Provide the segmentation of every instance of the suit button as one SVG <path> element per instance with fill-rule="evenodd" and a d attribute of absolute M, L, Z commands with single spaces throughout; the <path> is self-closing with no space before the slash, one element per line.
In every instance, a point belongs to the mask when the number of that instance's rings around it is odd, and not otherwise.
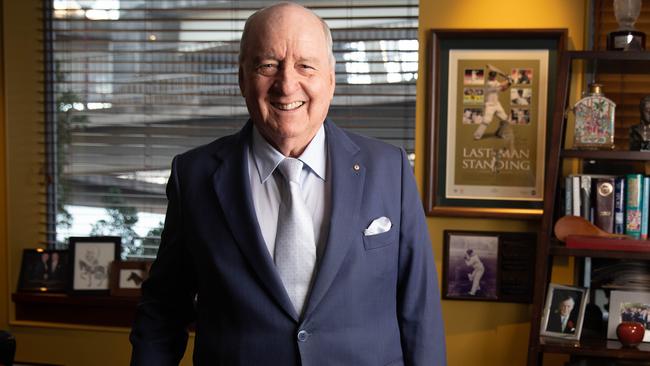
<path fill-rule="evenodd" d="M 308 339 L 310 334 L 306 331 L 304 330 L 302 330 L 297 333 L 297 340 L 300 342 L 304 342 Z"/>

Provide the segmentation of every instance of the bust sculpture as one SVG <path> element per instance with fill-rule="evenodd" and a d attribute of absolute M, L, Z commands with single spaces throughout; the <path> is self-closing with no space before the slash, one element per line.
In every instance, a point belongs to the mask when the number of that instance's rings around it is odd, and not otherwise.
<path fill-rule="evenodd" d="M 650 151 L 650 95 L 643 97 L 640 101 L 640 124 L 630 127 L 630 150 Z"/>

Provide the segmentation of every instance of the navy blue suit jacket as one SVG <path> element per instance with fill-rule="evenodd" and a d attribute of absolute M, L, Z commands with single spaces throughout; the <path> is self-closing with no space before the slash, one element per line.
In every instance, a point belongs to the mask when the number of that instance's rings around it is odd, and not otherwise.
<path fill-rule="evenodd" d="M 132 365 L 178 365 L 186 347 L 188 324 L 196 320 L 196 335 L 193 359 L 196 365 L 365 366 L 398 365 L 445 365 L 445 346 L 437 279 L 428 232 L 420 199 L 409 163 L 403 150 L 378 141 L 346 132 L 326 120 L 325 126 L 332 192 L 331 219 L 325 251 L 320 260 L 303 316 L 296 314 L 261 235 L 251 198 L 247 159 L 252 125 L 251 121 L 238 133 L 177 156 L 172 163 L 172 172 L 167 186 L 168 208 L 160 249 L 145 285 L 130 338 L 133 345 Z M 381 216 L 387 216 L 393 224 L 390 231 L 373 236 L 364 236 L 364 228 Z"/>

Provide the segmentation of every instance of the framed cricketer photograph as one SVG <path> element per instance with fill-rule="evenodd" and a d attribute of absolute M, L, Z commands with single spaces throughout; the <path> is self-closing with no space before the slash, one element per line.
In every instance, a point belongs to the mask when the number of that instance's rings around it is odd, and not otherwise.
<path fill-rule="evenodd" d="M 460 231 L 456 230 L 444 230 L 442 273 L 442 298 L 450 300 L 470 300 L 527 303 L 532 302 L 532 293 L 535 262 L 536 234 L 531 232 Z"/>
<path fill-rule="evenodd" d="M 433 30 L 430 35 L 427 65 L 428 81 L 428 111 L 426 209 L 429 215 L 491 217 L 539 218 L 542 213 L 547 138 L 550 121 L 560 53 L 565 48 L 566 30 Z"/>

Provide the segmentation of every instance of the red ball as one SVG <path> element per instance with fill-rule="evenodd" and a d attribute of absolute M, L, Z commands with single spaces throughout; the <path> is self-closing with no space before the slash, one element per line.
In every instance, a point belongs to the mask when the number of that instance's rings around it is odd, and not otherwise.
<path fill-rule="evenodd" d="M 643 340 L 645 332 L 645 329 L 642 323 L 631 321 L 623 321 L 617 326 L 616 331 L 617 336 L 622 345 L 626 347 L 634 347 L 641 343 Z"/>

